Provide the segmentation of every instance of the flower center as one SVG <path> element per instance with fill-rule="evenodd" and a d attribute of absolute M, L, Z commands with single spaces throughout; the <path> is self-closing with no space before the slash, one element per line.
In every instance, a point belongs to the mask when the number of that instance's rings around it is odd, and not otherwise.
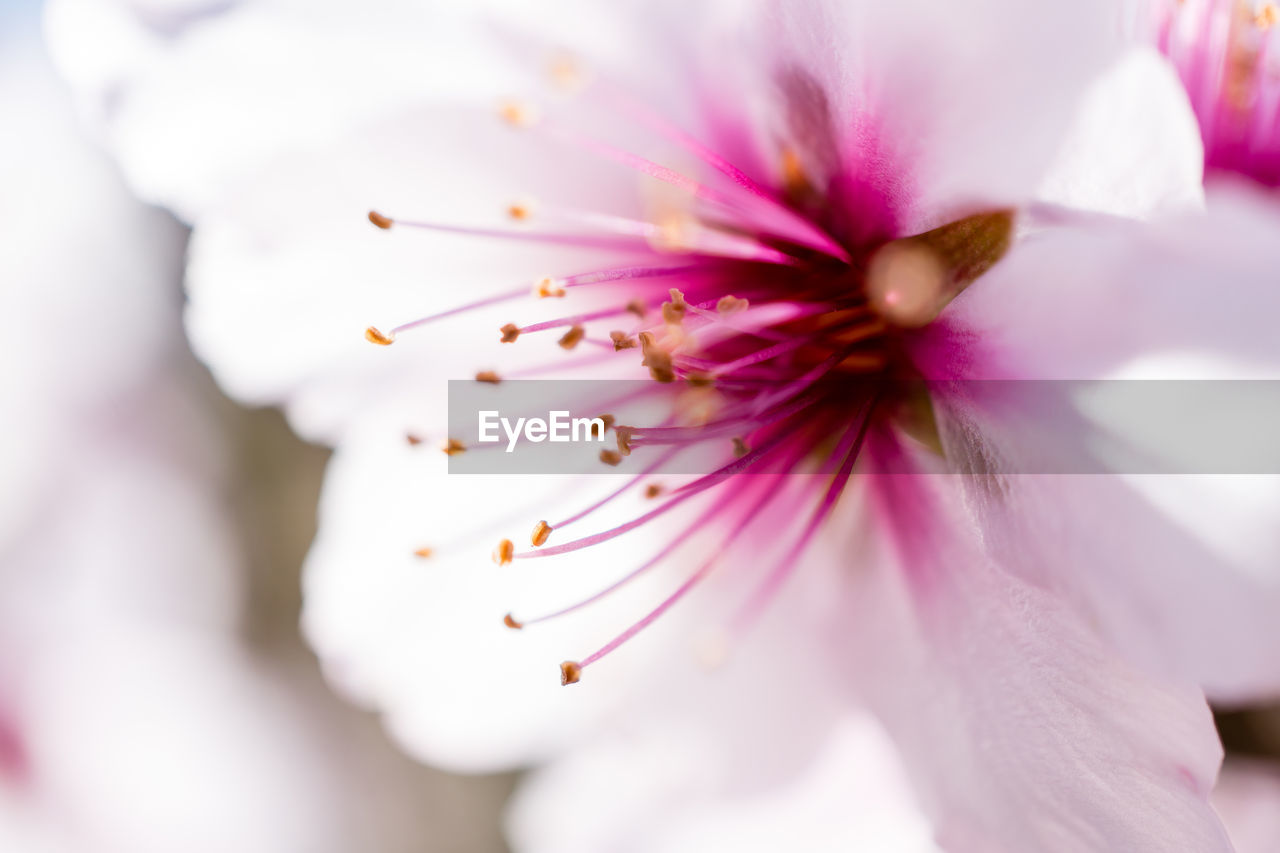
<path fill-rule="evenodd" d="M 730 184 L 723 190 L 558 126 L 523 104 L 508 103 L 501 114 L 510 124 L 545 133 L 685 192 L 689 204 L 647 222 L 520 201 L 509 206 L 512 229 L 484 229 L 402 220 L 374 212 L 368 218 L 378 228 L 406 227 L 590 248 L 611 247 L 648 260 L 556 277 L 541 277 L 490 297 L 383 331 L 370 326 L 365 338 L 384 347 L 409 330 L 460 317 L 473 309 L 526 299 L 573 301 L 578 292 L 598 294 L 605 307 L 501 328 L 494 345 L 518 345 L 527 336 L 554 331 L 563 350 L 588 349 L 587 368 L 615 358 L 639 363 L 658 390 L 675 382 L 687 386 L 667 418 L 657 423 L 608 423 L 618 448 L 600 453 L 603 464 L 627 467 L 635 450 L 653 447 L 656 457 L 615 492 L 561 521 L 536 520 L 527 551 L 504 538 L 492 553 L 499 566 L 591 548 L 667 516 L 696 496 L 714 493 L 714 500 L 652 557 L 593 596 L 539 617 L 504 616 L 508 628 L 524 629 L 582 608 L 612 594 L 665 559 L 693 535 L 715 530 L 724 542 L 661 604 L 593 654 L 560 667 L 566 684 L 657 619 L 710 573 L 730 544 L 779 498 L 781 478 L 793 473 L 825 473 L 806 494 L 813 507 L 802 530 L 743 603 L 732 629 L 748 626 L 782 583 L 849 481 L 872 420 L 892 419 L 896 407 L 886 379 L 914 375 L 902 342 L 913 330 L 931 323 L 952 299 L 1004 254 L 1011 240 L 1013 217 L 1006 209 L 969 215 L 924 233 L 865 245 L 839 239 L 788 204 L 795 185 L 810 185 L 794 152 L 782 151 L 780 187 L 764 187 L 694 139 L 638 107 L 631 116 L 695 156 Z M 725 462 L 670 493 L 647 484 L 654 508 L 623 524 L 556 544 L 547 544 L 625 492 L 637 487 L 674 455 L 695 447 L 722 448 Z M 475 380 L 493 384 L 508 378 L 482 369 Z M 462 441 L 445 439 L 445 453 L 465 452 Z M 552 365 L 533 364 L 517 375 L 532 375 Z M 575 227 L 525 230 L 538 222 Z"/>

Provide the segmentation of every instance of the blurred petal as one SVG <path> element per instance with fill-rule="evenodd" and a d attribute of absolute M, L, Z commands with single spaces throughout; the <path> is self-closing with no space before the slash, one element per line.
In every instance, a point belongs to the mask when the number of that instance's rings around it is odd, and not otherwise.
<path fill-rule="evenodd" d="M 907 233 L 925 230 L 976 206 L 1016 204 L 1030 197 L 1046 171 L 1088 82 L 1105 68 L 1118 46 L 1108 35 L 1109 3 L 1042 4 L 1031 11 L 1022 3 L 993 0 L 960 5 L 929 0 L 890 3 L 809 1 L 757 2 L 758 14 L 744 23 L 736 42 L 707 56 L 707 61 L 733 69 L 737 77 L 720 71 L 722 114 L 750 110 L 750 98 L 780 93 L 762 132 L 777 131 L 779 114 L 790 109 L 794 132 L 815 159 L 825 131 L 866 205 L 872 196 L 892 207 L 900 228 Z"/>
<path fill-rule="evenodd" d="M 1244 759 L 1229 759 L 1224 765 L 1213 794 L 1213 804 L 1226 826 L 1237 853 L 1268 853 L 1280 848 L 1280 769 L 1273 762 L 1251 761 Z"/>
<path fill-rule="evenodd" d="M 872 529 L 890 530 L 895 542 L 850 583 L 848 598 L 858 610 L 845 623 L 858 625 L 859 640 L 845 641 L 856 675 L 903 754 L 926 810 L 936 821 L 941 845 L 955 851 L 1123 849 L 1231 849 L 1207 801 L 1221 756 L 1208 707 L 1197 690 L 1153 682 L 1111 654 L 1074 610 L 1056 596 L 1010 574 L 983 556 L 963 508 L 955 504 L 953 478 L 936 475 L 873 477 L 868 485 Z"/>
<path fill-rule="evenodd" d="M 755 786 L 745 791 L 740 773 L 736 791 L 715 776 L 720 729 L 702 731 L 652 730 L 651 724 L 621 737 L 603 737 L 526 780 L 512 806 L 508 821 L 514 848 L 524 853 L 590 853 L 594 851 L 702 851 L 715 848 L 742 851 L 796 849 L 820 853 L 824 851 L 873 850 L 879 853 L 936 853 L 930 826 L 918 808 L 892 744 L 874 721 L 860 715 L 844 719 L 831 733 L 821 752 L 796 774 L 771 778 L 746 770 Z M 755 724 L 751 729 L 758 743 L 777 736 L 778 730 Z M 574 804 L 572 821 L 564 818 L 565 803 Z M 752 750 L 749 741 L 738 749 Z"/>
<path fill-rule="evenodd" d="M 1163 211 L 1199 207 L 1203 202 L 1203 149 L 1193 112 L 1174 71 L 1153 51 L 1133 50 L 1091 86 L 1037 195 L 1041 200 L 1112 215 L 1142 217 Z"/>

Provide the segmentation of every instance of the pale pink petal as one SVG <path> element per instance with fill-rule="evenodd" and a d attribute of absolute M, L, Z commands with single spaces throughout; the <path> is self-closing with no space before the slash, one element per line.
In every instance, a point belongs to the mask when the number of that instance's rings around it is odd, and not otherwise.
<path fill-rule="evenodd" d="M 1141 217 L 1164 211 L 1199 207 L 1203 202 L 1203 150 L 1195 118 L 1176 74 L 1156 52 L 1139 48 L 1127 54 L 1090 87 L 1037 194 L 1038 200 L 1115 215 Z"/>
<path fill-rule="evenodd" d="M 709 91 L 706 106 L 722 127 L 757 137 L 756 145 L 741 145 L 744 153 L 786 141 L 797 147 L 814 174 L 845 168 L 851 200 L 869 217 L 886 218 L 908 232 L 922 230 L 975 205 L 1016 204 L 1030 197 L 1046 171 L 1088 82 L 1105 68 L 1118 46 L 1108 34 L 1111 11 L 1106 3 L 1047 4 L 1028 9 L 1025 4 L 995 0 L 960 5 L 929 0 L 890 2 L 757 2 L 755 16 L 738 23 L 728 14 L 728 31 L 715 51 L 703 54 Z M 761 156 L 758 168 L 778 173 L 778 157 Z"/>
<path fill-rule="evenodd" d="M 877 724 L 866 716 L 848 716 L 831 732 L 821 751 L 796 773 L 770 775 L 749 761 L 755 749 L 750 742 L 739 747 L 738 759 L 749 759 L 731 787 L 716 776 L 721 727 L 653 730 L 660 721 L 643 721 L 625 735 L 601 736 L 562 761 L 536 772 L 523 782 L 507 818 L 514 849 L 527 853 L 590 853 L 594 851 L 698 851 L 728 849 L 745 852 L 790 849 L 821 851 L 875 850 L 879 853 L 937 853 L 930 825 L 918 808 L 894 747 Z M 758 744 L 777 738 L 779 730 L 726 716 L 721 725 L 752 730 Z M 793 717 L 786 725 L 787 734 L 800 731 L 801 720 Z M 756 711 L 748 704 L 735 716 L 751 718 Z M 571 820 L 565 817 L 565 803 L 573 803 Z"/>
<path fill-rule="evenodd" d="M 1102 643 L 1084 618 L 1060 597 L 1011 574 L 984 555 L 950 476 L 868 476 L 866 528 L 851 528 L 840 544 L 864 568 L 850 577 L 843 637 L 853 674 L 899 746 L 944 848 L 953 851 L 1070 851 L 1086 849 L 1231 849 L 1207 801 L 1221 756 L 1208 707 L 1197 690 L 1154 682 L 1125 663 Z M 893 545 L 868 551 L 865 530 L 889 531 Z"/>
<path fill-rule="evenodd" d="M 1243 759 L 1228 759 L 1224 765 L 1213 794 L 1213 804 L 1226 826 L 1237 853 L 1270 853 L 1280 848 L 1280 768 L 1273 762 Z"/>
<path fill-rule="evenodd" d="M 1033 234 L 952 303 L 922 340 L 916 359 L 928 376 L 943 378 L 1098 379 L 1116 375 L 1137 360 L 1161 356 L 1190 356 L 1212 358 L 1219 370 L 1195 378 L 1280 377 L 1280 348 L 1272 323 L 1280 308 L 1280 288 L 1274 287 L 1274 271 L 1280 260 L 1280 246 L 1273 237 L 1280 226 L 1280 210 L 1272 196 L 1244 185 L 1218 184 L 1210 188 L 1206 213 L 1182 215 L 1147 227 L 1112 221 L 1084 220 Z"/>

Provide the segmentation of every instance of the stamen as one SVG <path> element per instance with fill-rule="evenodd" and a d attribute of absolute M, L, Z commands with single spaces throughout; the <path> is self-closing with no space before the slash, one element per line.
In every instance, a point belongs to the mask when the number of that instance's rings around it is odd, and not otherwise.
<path fill-rule="evenodd" d="M 539 520 L 535 526 L 531 538 L 532 546 L 539 547 L 546 543 L 553 529 L 545 520 Z"/>
<path fill-rule="evenodd" d="M 434 552 L 432 548 L 428 547 L 420 547 L 413 552 L 415 556 L 421 559 L 427 559 L 431 557 Z"/>
<path fill-rule="evenodd" d="M 368 326 L 365 331 L 365 337 L 367 341 L 382 346 L 388 346 L 395 342 L 395 335 L 393 331 L 391 334 L 385 334 L 373 326 Z"/>
<path fill-rule="evenodd" d="M 421 445 L 424 441 L 424 439 L 417 435 L 412 433 L 407 433 L 405 437 L 406 441 L 409 446 L 414 447 Z"/>
<path fill-rule="evenodd" d="M 617 452 L 605 449 L 601 451 L 598 458 L 607 465 L 615 467 L 622 461 L 622 455 Z"/>
<path fill-rule="evenodd" d="M 499 114 L 501 118 L 513 127 L 526 128 L 536 123 L 539 117 L 535 108 L 531 105 L 515 99 L 510 99 L 502 102 L 499 106 Z"/>
<path fill-rule="evenodd" d="M 685 596 L 699 583 L 704 580 L 726 555 L 729 547 L 777 495 L 777 489 L 766 488 L 755 503 L 739 520 L 725 539 L 724 544 L 707 559 L 673 592 L 654 609 L 604 646 L 581 661 L 578 670 L 598 661 L 618 648 L 654 622 Z M 795 463 L 795 455 L 790 462 Z"/>
<path fill-rule="evenodd" d="M 610 331 L 609 334 L 613 344 L 615 352 L 636 347 L 637 343 L 636 339 L 628 335 L 624 331 Z"/>
<path fill-rule="evenodd" d="M 534 296 L 538 298 L 561 298 L 565 296 L 566 292 L 561 282 L 551 277 L 545 277 L 538 280 L 534 285 L 532 291 Z"/>
<path fill-rule="evenodd" d="M 741 458 L 751 451 L 744 439 L 740 437 L 735 437 L 732 440 L 734 458 Z"/>
<path fill-rule="evenodd" d="M 501 379 L 497 373 L 493 371 L 479 371 L 475 376 L 476 381 L 478 382 L 497 385 L 500 384 Z"/>
<path fill-rule="evenodd" d="M 660 484 L 652 483 L 646 487 L 644 494 L 647 499 L 652 499 L 656 498 L 662 494 L 664 490 Z"/>
<path fill-rule="evenodd" d="M 574 325 L 558 342 L 559 346 L 566 350 L 573 350 L 581 341 L 585 335 L 585 328 L 580 325 Z"/>
<path fill-rule="evenodd" d="M 514 543 L 509 539 L 502 539 L 492 552 L 493 561 L 498 565 L 506 565 L 512 562 L 514 554 Z"/>
<path fill-rule="evenodd" d="M 716 304 L 716 309 L 719 314 L 724 315 L 730 315 L 739 313 L 746 310 L 749 306 L 748 300 L 739 298 L 732 295 L 726 295 L 719 300 Z"/>
<path fill-rule="evenodd" d="M 511 343 L 517 340 L 521 331 L 519 327 L 512 323 L 509 323 L 500 328 L 501 336 L 500 341 L 503 343 Z"/>
<path fill-rule="evenodd" d="M 532 202 L 524 201 L 517 201 L 511 203 L 507 208 L 507 213 L 510 218 L 516 221 L 521 222 L 526 221 L 532 217 L 534 207 Z"/>
<path fill-rule="evenodd" d="M 449 438 L 441 444 L 441 449 L 446 455 L 451 457 L 465 452 L 466 448 L 465 444 L 459 440 L 454 438 Z"/>
<path fill-rule="evenodd" d="M 503 622 L 507 627 L 514 630 L 522 630 L 524 624 L 514 619 L 513 615 L 509 613 L 504 616 Z"/>
<path fill-rule="evenodd" d="M 394 223 L 394 220 L 375 211 L 368 211 L 368 218 L 370 222 L 379 228 L 385 230 L 389 230 Z"/>
<path fill-rule="evenodd" d="M 581 671 L 581 667 L 578 663 L 570 661 L 566 661 L 560 664 L 562 687 L 579 682 Z"/>

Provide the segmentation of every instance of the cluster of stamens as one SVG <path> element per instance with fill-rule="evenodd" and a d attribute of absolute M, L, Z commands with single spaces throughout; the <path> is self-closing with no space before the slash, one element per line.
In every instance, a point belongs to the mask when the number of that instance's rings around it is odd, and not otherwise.
<path fill-rule="evenodd" d="M 650 624 L 705 577 L 734 540 L 778 495 L 776 476 L 805 470 L 829 474 L 801 534 L 743 605 L 739 624 L 747 624 L 777 588 L 843 490 L 881 403 L 876 380 L 904 370 L 897 341 L 906 331 L 929 323 L 956 293 L 1004 253 L 1012 230 L 1008 211 L 977 214 L 922 235 L 867 245 L 848 244 L 788 205 L 784 193 L 763 186 L 714 153 L 640 106 L 627 114 L 702 161 L 733 186 L 722 190 L 554 124 L 531 106 L 509 101 L 499 111 L 508 124 L 549 134 L 689 194 L 690 202 L 678 220 L 646 222 L 578 211 L 556 211 L 556 220 L 583 226 L 584 232 L 529 231 L 547 208 L 528 200 L 511 203 L 507 212 L 516 229 L 472 229 L 400 220 L 375 212 L 368 219 L 382 230 L 396 226 L 596 248 L 610 244 L 649 261 L 555 277 L 545 275 L 470 305 L 403 324 L 385 333 L 370 326 L 365 338 L 385 347 L 406 331 L 475 309 L 524 299 L 572 301 L 579 288 L 617 298 L 604 309 L 500 328 L 494 344 L 517 345 L 543 331 L 564 330 L 558 342 L 567 351 L 588 344 L 593 362 L 632 359 L 657 386 L 688 388 L 667 420 L 653 424 L 605 422 L 617 445 L 599 453 L 600 463 L 621 468 L 639 448 L 654 448 L 655 458 L 617 490 L 566 520 L 534 523 L 527 551 L 504 538 L 492 552 L 497 565 L 577 551 L 615 538 L 668 514 L 695 496 L 720 488 L 722 497 L 651 559 L 584 601 L 535 618 L 503 617 L 508 628 L 523 629 L 586 607 L 652 568 L 691 535 L 713 523 L 723 530 L 724 544 L 658 607 L 591 656 L 561 664 L 562 683 L 577 683 L 582 671 Z M 549 540 L 641 483 L 654 508 L 619 526 L 553 546 Z M 705 444 L 725 449 L 727 459 L 719 467 L 671 491 L 648 478 L 674 455 Z M 785 187 L 805 178 L 793 152 L 782 157 L 780 183 Z M 506 377 L 481 369 L 474 379 L 494 385 Z M 456 439 L 445 439 L 444 451 L 452 455 L 467 449 Z M 858 393 L 849 394 L 851 377 L 860 381 Z"/>

